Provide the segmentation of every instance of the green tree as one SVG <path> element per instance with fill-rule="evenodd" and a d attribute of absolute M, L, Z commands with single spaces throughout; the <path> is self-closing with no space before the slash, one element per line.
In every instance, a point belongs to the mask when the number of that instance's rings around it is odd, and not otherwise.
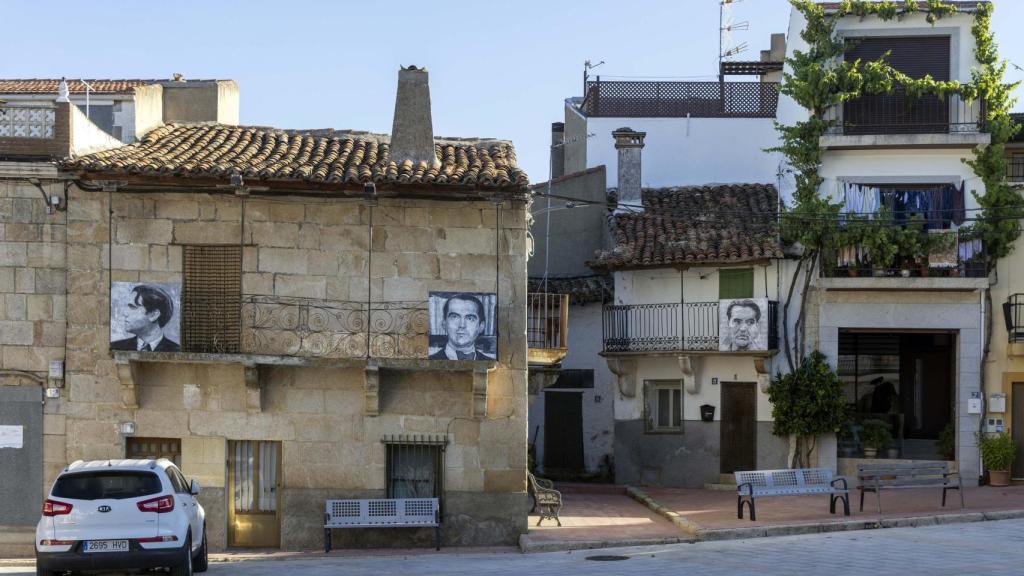
<path fill-rule="evenodd" d="M 793 436 L 796 440 L 796 448 L 790 465 L 795 468 L 808 467 L 818 436 L 838 432 L 848 425 L 850 418 L 849 407 L 842 389 L 842 383 L 837 374 L 827 362 L 824 354 L 815 349 L 800 365 L 795 371 L 775 375 L 768 390 L 768 394 L 773 407 L 772 413 L 774 421 L 773 433 L 778 436 Z"/>

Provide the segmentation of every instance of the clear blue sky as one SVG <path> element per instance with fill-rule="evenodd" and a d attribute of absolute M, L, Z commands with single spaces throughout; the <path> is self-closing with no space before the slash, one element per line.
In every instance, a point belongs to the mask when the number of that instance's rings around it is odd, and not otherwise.
<path fill-rule="evenodd" d="M 287 128 L 349 128 L 390 133 L 398 66 L 414 64 L 430 69 L 435 134 L 447 136 L 488 136 L 513 140 L 520 162 L 534 181 L 546 180 L 550 122 L 562 120 L 562 100 L 581 94 L 583 60 L 607 62 L 595 71 L 603 76 L 707 76 L 715 74 L 718 43 L 718 0 L 622 0 L 478 2 L 440 0 L 375 2 L 282 0 L 140 2 L 93 0 L 89 2 L 10 0 L 3 3 L 6 27 L 0 39 L 0 77 L 168 78 L 177 71 L 189 78 L 231 78 L 241 85 L 241 122 Z M 735 33 L 735 41 L 750 44 L 746 56 L 755 59 L 772 32 L 786 32 L 789 9 L 787 0 L 743 0 L 734 7 L 734 19 L 750 21 L 750 30 Z M 1004 56 L 1024 66 L 1024 1 L 996 0 L 995 29 Z M 1024 79 L 1024 73 L 1011 70 L 1010 79 Z"/>

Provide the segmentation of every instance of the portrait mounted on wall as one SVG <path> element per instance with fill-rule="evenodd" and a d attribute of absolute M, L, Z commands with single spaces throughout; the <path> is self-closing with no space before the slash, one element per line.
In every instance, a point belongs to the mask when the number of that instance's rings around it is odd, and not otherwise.
<path fill-rule="evenodd" d="M 719 301 L 719 350 L 732 352 L 743 351 L 766 351 L 768 347 L 768 298 L 746 298 L 744 299 L 724 299 Z"/>
<path fill-rule="evenodd" d="M 429 358 L 433 360 L 496 360 L 497 354 L 496 293 L 446 292 L 430 292 L 428 301 L 429 309 Z"/>
<path fill-rule="evenodd" d="M 180 312 L 181 284 L 161 283 L 113 282 L 111 287 L 110 332 L 110 349 L 118 351 L 165 352 L 180 352 Z"/>

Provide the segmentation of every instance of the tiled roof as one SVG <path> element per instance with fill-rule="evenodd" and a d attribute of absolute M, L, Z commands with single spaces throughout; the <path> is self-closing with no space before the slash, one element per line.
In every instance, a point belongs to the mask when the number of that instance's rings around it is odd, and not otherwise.
<path fill-rule="evenodd" d="M 584 304 L 596 302 L 612 301 L 614 294 L 614 284 L 610 275 L 592 275 L 588 276 L 552 278 L 548 278 L 546 287 L 542 277 L 528 277 L 528 291 L 532 293 L 542 292 L 552 294 L 569 294 L 571 304 Z"/>
<path fill-rule="evenodd" d="M 330 131 L 289 131 L 271 128 L 202 123 L 198 124 L 169 124 L 150 131 L 139 142 L 119 148 L 65 161 L 63 168 L 108 175 L 127 174 L 172 176 L 188 178 L 227 178 L 238 172 L 247 180 L 300 182 L 354 186 L 370 181 L 383 184 L 433 186 L 455 186 L 496 189 L 526 189 L 529 177 L 518 167 L 513 145 L 506 141 L 482 140 L 435 139 L 435 150 L 440 161 L 440 166 L 405 161 L 399 164 L 389 158 L 389 138 L 385 135 Z"/>
<path fill-rule="evenodd" d="M 614 218 L 612 229 L 615 246 L 614 250 L 601 252 L 589 265 L 596 270 L 606 271 L 633 268 L 741 263 L 772 258 L 781 258 L 783 254 L 776 223 L 778 193 L 773 185 L 757 184 L 724 185 L 646 189 L 642 193 L 643 213 L 621 214 Z"/>
<path fill-rule="evenodd" d="M 57 94 L 60 79 L 0 79 L 0 94 Z M 146 79 L 98 79 L 86 81 L 92 86 L 91 94 L 131 94 L 136 86 L 141 86 L 156 83 L 160 80 Z M 67 80 L 70 93 L 86 93 L 86 85 L 78 80 Z"/>

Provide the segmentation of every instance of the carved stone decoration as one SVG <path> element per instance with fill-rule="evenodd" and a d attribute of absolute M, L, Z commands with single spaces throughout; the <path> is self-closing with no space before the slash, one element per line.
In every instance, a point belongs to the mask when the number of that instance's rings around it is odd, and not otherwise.
<path fill-rule="evenodd" d="M 545 389 L 554 385 L 558 378 L 560 370 L 555 369 L 533 368 L 531 367 L 528 374 L 528 395 L 535 396 Z"/>
<path fill-rule="evenodd" d="M 487 414 L 487 383 L 489 371 L 487 367 L 478 367 L 473 370 L 473 418 L 480 419 L 486 418 Z"/>
<path fill-rule="evenodd" d="M 677 357 L 680 370 L 683 376 L 684 389 L 689 394 L 694 395 L 699 394 L 701 386 L 700 381 L 696 376 L 696 373 L 699 369 L 699 357 L 685 355 L 681 355 Z"/>
<path fill-rule="evenodd" d="M 364 409 L 363 411 L 365 416 L 375 416 L 379 415 L 379 366 L 375 363 L 369 362 L 364 370 Z"/>
<path fill-rule="evenodd" d="M 637 364 L 636 360 L 608 357 L 606 359 L 609 369 L 615 377 L 618 389 L 621 395 L 626 398 L 634 398 L 636 395 L 636 376 Z"/>
<path fill-rule="evenodd" d="M 762 393 L 767 393 L 769 387 L 771 382 L 771 374 L 770 359 L 755 357 L 754 359 L 754 367 L 757 374 L 758 384 L 759 388 Z"/>
<path fill-rule="evenodd" d="M 122 386 L 122 402 L 125 407 L 131 409 L 136 409 L 139 407 L 138 402 L 138 363 L 133 361 L 124 361 L 115 363 L 117 371 L 118 378 Z"/>

